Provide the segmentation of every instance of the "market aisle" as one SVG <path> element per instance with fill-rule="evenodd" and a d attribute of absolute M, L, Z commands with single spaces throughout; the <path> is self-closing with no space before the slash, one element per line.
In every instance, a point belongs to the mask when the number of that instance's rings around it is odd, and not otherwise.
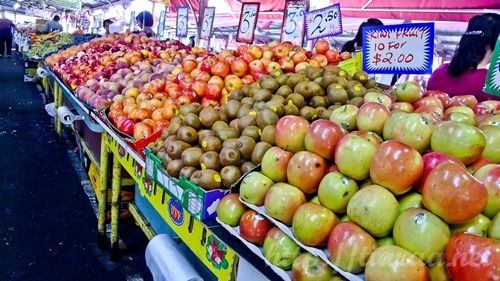
<path fill-rule="evenodd" d="M 126 280 L 122 270 L 108 271 L 99 263 L 90 244 L 95 242 L 96 234 L 96 219 L 88 200 L 82 189 L 79 179 L 69 160 L 65 147 L 56 144 L 50 118 L 46 113 L 41 98 L 33 86 L 22 81 L 24 72 L 21 61 L 14 58 L 1 58 L 0 63 L 0 169 L 0 246 L 0 280 L 52 280 Z"/>

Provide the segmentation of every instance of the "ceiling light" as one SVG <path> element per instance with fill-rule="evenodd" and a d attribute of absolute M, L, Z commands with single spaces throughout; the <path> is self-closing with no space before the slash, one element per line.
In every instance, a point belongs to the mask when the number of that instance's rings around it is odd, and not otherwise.
<path fill-rule="evenodd" d="M 14 9 L 16 9 L 20 8 L 20 4 L 16 2 L 13 6 Z"/>

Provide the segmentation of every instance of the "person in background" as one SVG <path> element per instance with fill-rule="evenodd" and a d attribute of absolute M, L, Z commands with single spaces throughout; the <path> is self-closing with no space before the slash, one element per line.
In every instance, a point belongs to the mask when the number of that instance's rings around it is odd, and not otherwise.
<path fill-rule="evenodd" d="M 63 31 L 63 27 L 62 26 L 59 22 L 60 21 L 60 17 L 57 15 L 55 16 L 54 16 L 52 21 L 48 21 L 43 28 L 42 27 L 41 33 L 49 33 L 54 31 L 58 31 L 62 32 Z"/>
<path fill-rule="evenodd" d="M 356 50 L 360 50 L 362 47 L 362 40 L 363 36 L 362 29 L 363 27 L 372 26 L 380 26 L 385 25 L 379 19 L 371 18 L 363 22 L 359 27 L 354 39 L 346 42 L 343 46 L 341 50 L 341 52 L 345 52 L 346 51 L 350 53 L 354 53 Z"/>
<path fill-rule="evenodd" d="M 195 36 L 191 36 L 189 37 L 190 43 L 190 47 L 193 47 L 191 48 L 195 47 L 195 39 L 196 37 Z"/>
<path fill-rule="evenodd" d="M 155 35 L 155 34 L 152 28 L 154 22 L 153 17 L 151 13 L 147 11 L 143 11 L 138 14 L 135 19 L 136 19 L 137 24 L 141 29 L 141 31 L 145 33 L 148 37 L 151 37 Z"/>
<path fill-rule="evenodd" d="M 0 19 L 0 57 L 3 57 L 5 55 L 9 58 L 12 54 L 12 50 L 13 34 L 12 30 L 17 28 L 16 27 L 13 22 L 6 18 L 5 19 L 5 15 L 2 11 L 2 15 Z"/>
<path fill-rule="evenodd" d="M 107 19 L 103 21 L 103 27 L 105 30 L 105 34 L 106 36 L 110 34 L 110 33 L 109 29 L 111 24 L 113 24 L 113 21 L 109 19 Z"/>
<path fill-rule="evenodd" d="M 484 87 L 489 65 L 500 31 L 500 15 L 491 13 L 481 15 L 476 15 L 470 19 L 468 26 L 459 43 L 452 59 L 449 64 L 443 64 L 433 72 L 428 82 L 427 90 L 438 90 L 447 93 L 451 96 L 473 94 L 478 101 L 493 99 L 499 100 L 500 98 L 483 92 Z"/>

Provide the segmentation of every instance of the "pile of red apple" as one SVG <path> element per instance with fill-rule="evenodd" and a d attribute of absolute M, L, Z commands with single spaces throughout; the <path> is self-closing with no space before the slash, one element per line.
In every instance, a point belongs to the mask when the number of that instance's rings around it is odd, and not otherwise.
<path fill-rule="evenodd" d="M 274 225 L 265 218 L 274 220 L 278 226 L 289 227 L 299 244 L 324 250 L 325 257 L 345 272 L 365 274 L 366 280 L 411 280 L 497 280 L 500 275 L 500 118 L 500 101 L 477 102 L 474 96 L 459 96 L 451 98 L 440 92 L 421 92 L 419 86 L 412 82 L 406 82 L 390 93 L 366 98 L 361 106 L 343 105 L 333 111 L 330 120 L 317 120 L 311 123 L 299 116 L 284 116 L 277 122 L 275 130 L 275 146 L 263 155 L 261 171 L 248 174 L 241 183 L 239 195 L 227 195 L 218 206 L 218 220 L 233 226 L 239 225 L 240 236 L 251 242 L 265 247 L 268 231 Z M 276 251 L 268 258 L 270 262 L 285 269 L 291 269 L 290 252 L 296 252 L 294 244 L 282 245 L 277 242 L 269 242 Z M 324 280 L 329 273 L 306 270 L 307 274 L 293 275 L 293 280 Z M 239 200 L 243 201 L 262 214 L 250 211 L 243 217 L 246 207 Z M 283 267 L 281 263 L 284 259 L 290 262 Z"/>

